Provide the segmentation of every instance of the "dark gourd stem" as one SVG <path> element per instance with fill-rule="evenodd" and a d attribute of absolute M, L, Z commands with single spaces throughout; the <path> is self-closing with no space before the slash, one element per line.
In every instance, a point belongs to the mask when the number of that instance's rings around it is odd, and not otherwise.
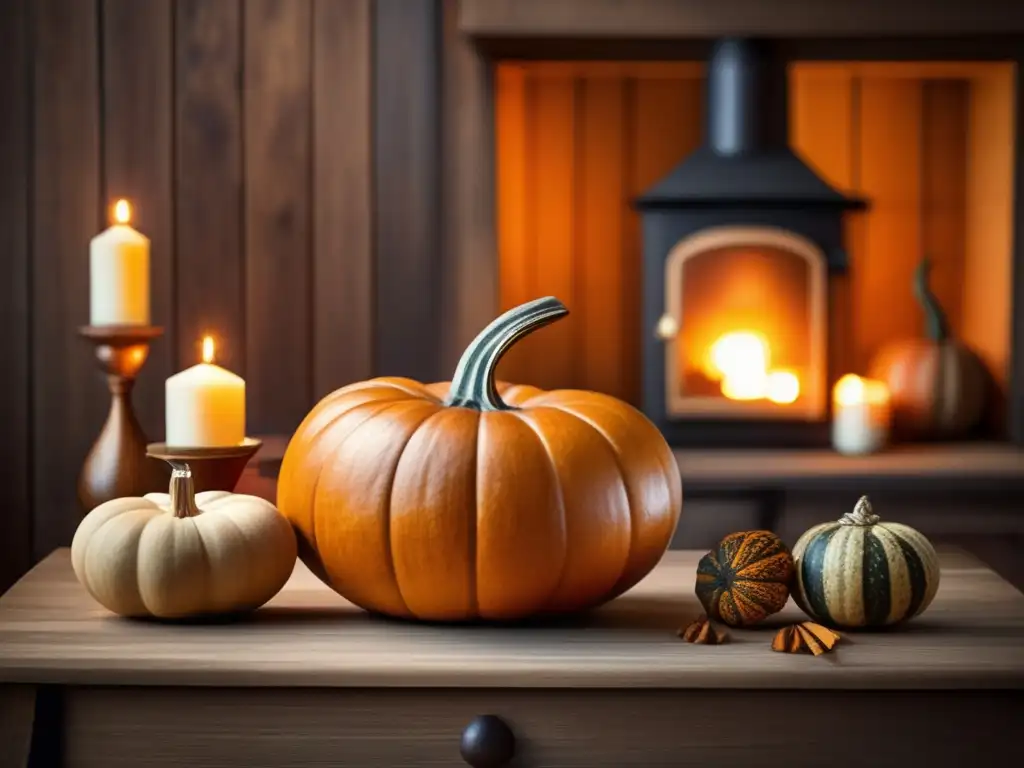
<path fill-rule="evenodd" d="M 948 320 L 942 307 L 937 298 L 931 290 L 928 278 L 930 267 L 929 259 L 925 256 L 917 267 L 914 278 L 914 295 L 925 314 L 927 333 L 929 338 L 937 343 L 941 343 L 947 340 L 949 336 Z"/>
<path fill-rule="evenodd" d="M 172 468 L 169 490 L 170 510 L 175 517 L 180 518 L 190 517 L 198 515 L 199 511 L 195 503 L 195 495 L 194 484 L 190 468 L 187 463 L 172 459 L 165 459 Z"/>
<path fill-rule="evenodd" d="M 471 408 L 483 411 L 512 410 L 512 407 L 503 402 L 498 393 L 495 381 L 495 370 L 503 355 L 518 341 L 530 333 L 543 327 L 568 314 L 568 309 L 556 297 L 545 297 L 523 304 L 508 311 L 489 324 L 469 345 L 460 359 L 452 381 L 446 405 Z"/>

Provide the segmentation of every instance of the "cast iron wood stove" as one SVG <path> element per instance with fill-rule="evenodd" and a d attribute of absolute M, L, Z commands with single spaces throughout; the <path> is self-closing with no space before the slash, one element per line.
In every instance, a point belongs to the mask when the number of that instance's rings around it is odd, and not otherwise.
<path fill-rule="evenodd" d="M 807 446 L 828 444 L 829 387 L 835 373 L 829 370 L 829 279 L 848 267 L 842 239 L 844 212 L 865 207 L 865 201 L 844 195 L 822 179 L 788 145 L 787 66 L 766 40 L 724 39 L 714 45 L 707 73 L 707 118 L 705 143 L 635 202 L 642 220 L 644 349 L 643 408 L 672 444 L 682 446 Z"/>

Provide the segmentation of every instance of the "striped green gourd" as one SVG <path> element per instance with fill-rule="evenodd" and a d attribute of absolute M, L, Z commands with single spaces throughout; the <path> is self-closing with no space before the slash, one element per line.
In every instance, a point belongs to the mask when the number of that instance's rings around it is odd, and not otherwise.
<path fill-rule="evenodd" d="M 833 627 L 850 629 L 893 625 L 921 614 L 932 601 L 938 589 L 940 573 L 936 552 L 931 544 L 921 533 L 904 524 L 881 522 L 866 496 L 859 499 L 853 511 L 837 521 L 815 526 L 802 535 L 793 548 L 796 571 L 793 598 L 800 608 L 817 622 Z"/>

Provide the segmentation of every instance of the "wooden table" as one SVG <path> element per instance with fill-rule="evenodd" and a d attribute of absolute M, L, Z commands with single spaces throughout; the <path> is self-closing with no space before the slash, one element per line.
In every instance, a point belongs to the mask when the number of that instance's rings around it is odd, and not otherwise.
<path fill-rule="evenodd" d="M 355 610 L 299 566 L 284 591 L 254 617 L 235 623 L 182 626 L 115 619 L 92 601 L 74 579 L 66 549 L 49 556 L 0 600 L 0 766 L 24 765 L 35 712 L 35 755 L 56 764 L 108 768 L 313 765 L 367 767 L 460 765 L 459 744 L 464 727 L 477 715 L 498 714 L 516 732 L 517 766 L 627 767 L 690 766 L 964 766 L 1013 750 L 1013 734 L 1024 721 L 1024 597 L 970 555 L 954 550 L 942 551 L 943 581 L 930 611 L 899 632 L 849 635 L 835 653 L 817 658 L 771 652 L 771 630 L 733 631 L 731 644 L 715 647 L 687 645 L 674 632 L 700 611 L 691 590 L 698 552 L 669 552 L 657 570 L 630 593 L 584 619 L 513 628 L 424 626 L 378 619 Z M 773 625 L 799 616 L 792 603 Z"/>

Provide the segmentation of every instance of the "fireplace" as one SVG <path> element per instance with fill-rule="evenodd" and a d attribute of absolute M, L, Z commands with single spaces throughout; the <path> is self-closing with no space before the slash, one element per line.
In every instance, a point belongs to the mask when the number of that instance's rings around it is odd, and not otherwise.
<path fill-rule="evenodd" d="M 826 257 L 814 242 L 787 229 L 768 226 L 728 225 L 707 227 L 678 241 L 664 260 L 664 311 L 656 326 L 656 336 L 664 342 L 664 412 L 671 419 L 718 417 L 737 419 L 781 419 L 818 421 L 826 415 L 825 383 L 827 362 L 825 334 L 827 290 Z"/>
<path fill-rule="evenodd" d="M 699 147 L 635 202 L 642 218 L 644 326 L 650 330 L 643 361 L 643 408 L 672 442 L 808 445 L 827 442 L 828 400 L 828 276 L 845 271 L 848 259 L 842 245 L 844 212 L 865 207 L 864 201 L 843 195 L 819 176 L 788 145 L 787 67 L 764 41 L 727 39 L 715 44 L 707 70 L 705 139 Z"/>
<path fill-rule="evenodd" d="M 499 376 L 548 388 L 580 388 L 606 392 L 644 409 L 674 445 L 758 447 L 827 445 L 835 384 L 846 374 L 870 376 L 879 354 L 893 343 L 925 337 L 924 313 L 915 298 L 912 278 L 923 256 L 933 265 L 931 282 L 955 336 L 981 355 L 998 388 L 979 439 L 1003 438 L 1009 423 L 1005 406 L 1016 358 L 1011 330 L 1018 305 L 1011 291 L 1015 274 L 1013 169 L 1017 166 L 1014 64 L 998 61 L 860 59 L 856 44 L 847 44 L 826 61 L 804 56 L 792 42 L 718 38 L 673 60 L 499 60 L 493 71 L 495 285 L 495 313 L 541 295 L 558 295 L 571 310 L 567 319 L 524 340 L 500 363 Z"/>

